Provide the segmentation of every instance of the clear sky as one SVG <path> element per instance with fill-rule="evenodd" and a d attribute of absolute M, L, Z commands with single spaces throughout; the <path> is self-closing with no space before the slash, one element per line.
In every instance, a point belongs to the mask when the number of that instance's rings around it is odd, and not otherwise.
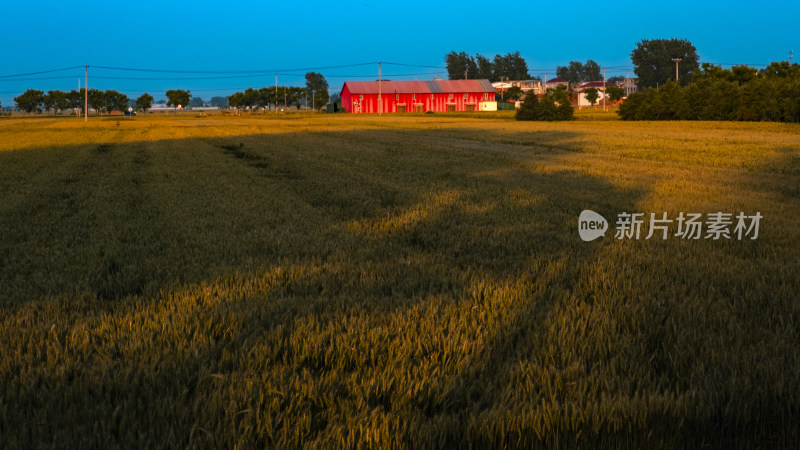
<path fill-rule="evenodd" d="M 800 63 L 800 1 L 723 2 L 584 2 L 580 1 L 446 2 L 409 0 L 398 2 L 368 0 L 329 2 L 314 1 L 292 2 L 195 0 L 79 1 L 0 0 L 0 77 L 90 64 L 90 88 L 119 90 L 134 98 L 146 91 L 160 99 L 168 88 L 190 89 L 193 95 L 207 99 L 252 87 L 275 85 L 275 72 L 279 72 L 279 85 L 304 85 L 303 74 L 309 69 L 383 61 L 425 66 L 443 67 L 444 56 L 452 50 L 490 56 L 520 51 L 528 63 L 531 75 L 551 77 L 558 65 L 591 59 L 606 67 L 616 67 L 607 76 L 633 74 L 629 54 L 640 39 L 685 38 L 696 46 L 702 62 L 729 64 L 761 64 L 788 59 L 790 49 L 799 53 L 794 61 Z M 83 67 L 66 71 L 15 78 L 0 78 L 0 101 L 4 107 L 27 88 L 69 90 L 78 88 L 78 78 L 83 76 Z M 333 92 L 338 91 L 345 80 L 377 78 L 377 65 L 316 69 L 326 76 Z M 395 79 L 431 79 L 436 73 L 446 79 L 444 68 L 384 66 L 384 77 Z M 234 72 L 265 71 L 259 74 L 190 74 L 119 71 L 97 68 L 101 66 L 144 69 Z"/>

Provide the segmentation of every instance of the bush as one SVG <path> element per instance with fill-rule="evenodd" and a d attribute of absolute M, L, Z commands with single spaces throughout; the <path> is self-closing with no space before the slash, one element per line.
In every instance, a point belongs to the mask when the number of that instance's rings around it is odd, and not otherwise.
<path fill-rule="evenodd" d="M 516 120 L 531 121 L 549 121 L 572 120 L 574 112 L 573 108 L 569 101 L 568 93 L 563 90 L 549 90 L 539 99 L 534 93 L 529 93 L 525 98 L 516 114 Z"/>
<path fill-rule="evenodd" d="M 658 90 L 650 89 L 630 95 L 617 112 L 623 120 L 716 120 L 800 122 L 800 69 L 794 71 L 794 65 L 760 72 L 758 76 L 753 75 L 754 71 L 739 67 L 729 70 L 704 65 L 704 73 L 694 78 L 694 82 L 683 88 L 674 83 L 668 83 Z"/>

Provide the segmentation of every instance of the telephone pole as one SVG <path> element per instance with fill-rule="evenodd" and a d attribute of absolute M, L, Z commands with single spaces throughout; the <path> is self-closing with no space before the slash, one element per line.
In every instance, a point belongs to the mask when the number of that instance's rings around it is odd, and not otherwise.
<path fill-rule="evenodd" d="M 676 82 L 680 81 L 679 80 L 679 70 L 678 72 L 679 63 L 683 60 L 680 58 L 672 58 L 672 61 L 674 61 L 676 65 L 675 74 L 676 72 Z"/>
<path fill-rule="evenodd" d="M 603 111 L 607 111 L 606 100 L 606 68 L 603 68 Z"/>
<path fill-rule="evenodd" d="M 85 95 L 85 106 L 84 110 L 85 114 L 85 122 L 88 122 L 88 69 L 89 65 L 85 65 L 85 81 L 84 85 Z"/>
<path fill-rule="evenodd" d="M 276 115 L 278 112 L 278 76 L 276 73 L 275 78 L 275 89 L 276 95 L 275 99 L 276 111 Z"/>

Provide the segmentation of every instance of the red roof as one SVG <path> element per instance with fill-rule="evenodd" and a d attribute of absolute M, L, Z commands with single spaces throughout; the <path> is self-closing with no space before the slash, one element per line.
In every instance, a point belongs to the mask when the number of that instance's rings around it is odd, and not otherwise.
<path fill-rule="evenodd" d="M 556 77 L 558 78 L 551 79 L 546 82 L 547 84 L 554 83 L 568 83 L 568 81 L 560 77 Z"/>
<path fill-rule="evenodd" d="M 434 80 L 430 81 L 380 81 L 380 91 L 384 93 L 413 94 L 446 93 L 460 93 L 475 92 L 482 93 L 487 92 L 494 93 L 495 89 L 488 80 Z M 379 81 L 345 81 L 342 91 L 347 86 L 351 94 L 378 94 L 379 85 Z"/>

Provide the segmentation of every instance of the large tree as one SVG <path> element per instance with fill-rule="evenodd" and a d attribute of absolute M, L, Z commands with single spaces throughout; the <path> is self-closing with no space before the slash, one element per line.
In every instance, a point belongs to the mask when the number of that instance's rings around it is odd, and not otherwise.
<path fill-rule="evenodd" d="M 124 94 L 113 90 L 105 91 L 105 95 L 107 100 L 107 105 L 109 114 L 114 110 L 122 112 L 126 111 L 129 106 L 130 99 Z"/>
<path fill-rule="evenodd" d="M 578 61 L 570 61 L 568 66 L 558 66 L 556 69 L 556 73 L 557 77 L 563 78 L 570 83 L 580 83 L 583 79 L 583 64 Z"/>
<path fill-rule="evenodd" d="M 180 105 L 183 107 L 188 106 L 190 101 L 191 95 L 189 90 L 169 90 L 165 93 L 168 99 L 167 106 L 171 106 L 176 107 Z"/>
<path fill-rule="evenodd" d="M 189 106 L 194 107 L 202 107 L 206 104 L 205 103 L 203 99 L 199 97 L 195 97 L 190 100 Z"/>
<path fill-rule="evenodd" d="M 89 89 L 88 94 L 88 100 L 89 106 L 95 109 L 97 115 L 100 115 L 102 111 L 106 110 L 108 107 L 108 100 L 105 92 L 97 89 Z"/>
<path fill-rule="evenodd" d="M 496 81 L 507 77 L 511 80 L 527 80 L 531 78 L 528 72 L 528 67 L 525 60 L 518 51 L 514 53 L 508 53 L 505 55 L 496 55 L 494 59 L 494 80 Z"/>
<path fill-rule="evenodd" d="M 494 66 L 493 62 L 489 59 L 481 55 L 475 54 L 475 61 L 477 65 L 477 70 L 475 76 L 472 78 L 481 79 L 488 79 L 491 81 L 499 81 L 494 78 Z"/>
<path fill-rule="evenodd" d="M 587 101 L 588 101 L 594 106 L 599 98 L 599 92 L 596 88 L 592 87 L 585 90 L 585 97 Z"/>
<path fill-rule="evenodd" d="M 80 109 L 82 114 L 84 109 L 85 103 L 84 101 L 85 97 L 85 89 L 81 88 L 80 90 L 72 90 L 67 94 L 68 104 L 68 108 L 75 109 Z"/>
<path fill-rule="evenodd" d="M 681 58 L 678 71 L 680 84 L 685 85 L 690 82 L 693 74 L 698 68 L 698 57 L 696 48 L 687 39 L 676 39 L 663 39 L 643 40 L 637 43 L 637 47 L 631 52 L 631 60 L 634 66 L 634 71 L 638 78 L 637 84 L 639 88 L 654 87 L 665 84 L 669 80 L 675 80 L 675 63 L 672 59 Z"/>
<path fill-rule="evenodd" d="M 56 90 L 51 90 L 44 96 L 43 103 L 45 110 L 52 110 L 57 113 L 66 109 L 69 107 L 68 102 L 68 94 L 64 92 Z"/>
<path fill-rule="evenodd" d="M 14 101 L 20 109 L 29 113 L 40 110 L 44 100 L 44 91 L 29 89 L 19 96 L 14 98 Z"/>
<path fill-rule="evenodd" d="M 306 84 L 306 89 L 308 90 L 309 94 L 313 96 L 311 99 L 312 105 L 318 108 L 328 103 L 329 100 L 328 83 L 322 74 L 315 72 L 309 72 L 305 74 Z"/>
<path fill-rule="evenodd" d="M 583 63 L 576 61 L 570 61 L 568 66 L 558 66 L 556 70 L 556 75 L 574 84 L 586 81 L 595 81 L 602 80 L 601 68 L 598 63 L 590 59 Z"/>
<path fill-rule="evenodd" d="M 590 59 L 583 65 L 582 77 L 582 81 L 598 81 L 603 79 L 602 77 L 601 68 L 598 63 Z"/>
<path fill-rule="evenodd" d="M 151 108 L 152 103 L 154 99 L 150 94 L 144 92 L 136 101 L 136 108 L 143 112 L 147 112 L 147 110 Z"/>
<path fill-rule="evenodd" d="M 451 80 L 462 80 L 466 78 L 478 78 L 479 68 L 474 58 L 465 52 L 455 53 L 457 52 L 451 52 L 445 56 L 445 61 L 448 73 L 448 78 Z"/>
<path fill-rule="evenodd" d="M 245 106 L 244 103 L 244 94 L 240 92 L 236 92 L 228 98 L 228 102 L 230 107 L 237 108 Z"/>

